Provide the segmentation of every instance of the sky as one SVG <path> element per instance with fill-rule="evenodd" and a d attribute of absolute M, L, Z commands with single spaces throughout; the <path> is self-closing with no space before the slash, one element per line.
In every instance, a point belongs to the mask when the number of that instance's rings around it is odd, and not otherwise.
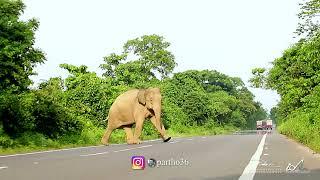
<path fill-rule="evenodd" d="M 281 56 L 282 52 L 295 42 L 294 32 L 298 22 L 297 14 L 299 10 L 299 0 L 157 0 L 92 0 L 88 1 L 82 0 L 24 0 L 27 7 L 21 19 L 37 18 L 40 22 L 40 26 L 36 34 L 35 46 L 40 48 L 46 53 L 47 61 L 35 69 L 38 75 L 31 77 L 36 84 L 52 77 L 60 76 L 64 78 L 68 75 L 66 71 L 59 68 L 59 64 L 65 63 L 88 66 L 89 70 L 101 74 L 102 70 L 98 66 L 103 63 L 103 57 L 113 52 L 118 53 L 122 51 L 123 44 L 128 40 L 144 35 L 157 34 L 162 36 L 172 45 L 168 48 L 175 56 L 178 65 L 173 72 L 179 72 L 192 69 L 201 70 L 207 69 L 215 70 L 233 77 L 240 77 L 245 83 L 249 87 L 248 81 L 251 76 L 251 70 L 256 67 L 271 67 L 271 62 L 276 58 Z M 265 109 L 269 110 L 279 102 L 279 96 L 275 91 L 249 88 L 255 96 L 255 100 L 260 101 Z"/>

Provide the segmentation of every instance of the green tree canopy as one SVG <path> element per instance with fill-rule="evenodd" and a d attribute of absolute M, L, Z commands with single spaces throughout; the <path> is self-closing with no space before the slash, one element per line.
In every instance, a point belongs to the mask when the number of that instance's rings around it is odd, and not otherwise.
<path fill-rule="evenodd" d="M 35 37 L 35 32 L 39 25 L 38 21 L 34 19 L 31 19 L 25 22 L 20 20 L 19 17 L 23 12 L 25 7 L 21 0 L 0 0 L 0 70 L 0 92 L 9 88 L 13 88 L 20 91 L 25 90 L 32 82 L 28 77 L 35 74 L 33 70 L 36 65 L 40 63 L 44 62 L 45 58 L 44 54 L 41 50 L 34 47 Z"/>
<path fill-rule="evenodd" d="M 102 76 L 115 79 L 115 82 L 124 84 L 128 85 L 132 84 L 136 82 L 142 82 L 151 80 L 156 78 L 157 74 L 164 78 L 168 76 L 173 70 L 176 65 L 173 54 L 166 49 L 170 46 L 170 43 L 166 42 L 163 37 L 156 35 L 146 35 L 139 38 L 127 41 L 123 47 L 123 52 L 119 55 L 112 53 L 104 58 L 105 63 L 99 66 L 105 71 Z M 128 57 L 133 57 L 133 59 L 129 59 Z"/>
<path fill-rule="evenodd" d="M 297 43 L 288 49 L 284 51 L 282 57 L 275 59 L 273 63 L 273 67 L 268 71 L 264 69 L 263 71 L 253 71 L 259 73 L 254 73 L 250 81 L 252 82 L 254 86 L 261 87 L 265 87 L 277 91 L 281 98 L 281 102 L 279 104 L 279 112 L 284 116 L 288 115 L 292 111 L 302 106 L 303 104 L 303 98 L 311 93 L 316 86 L 320 83 L 320 60 L 320 35 L 318 32 L 314 37 L 308 40 L 302 40 Z"/>
<path fill-rule="evenodd" d="M 300 21 L 296 30 L 296 33 L 299 35 L 304 35 L 308 38 L 312 37 L 313 35 L 319 31 L 319 27 L 320 5 L 320 0 L 308 0 L 303 3 L 300 4 L 300 11 L 298 15 Z"/>

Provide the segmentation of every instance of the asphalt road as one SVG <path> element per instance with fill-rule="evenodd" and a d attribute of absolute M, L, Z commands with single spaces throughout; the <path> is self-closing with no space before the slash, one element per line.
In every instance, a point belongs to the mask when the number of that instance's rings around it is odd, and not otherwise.
<path fill-rule="evenodd" d="M 138 145 L 117 145 L 77 148 L 36 153 L 21 154 L 5 156 L 0 156 L 0 180 L 7 180 L 99 180 L 146 179 L 151 180 L 155 179 L 186 180 L 193 179 L 200 180 L 223 179 L 239 179 L 243 180 L 258 179 L 286 179 L 290 180 L 301 179 L 305 180 L 309 179 L 316 180 L 320 180 L 320 157 L 301 145 L 275 132 L 266 133 L 262 131 L 249 131 L 245 132 L 240 132 L 229 135 L 208 136 L 184 138 L 174 138 L 168 143 L 164 143 L 159 140 L 144 142 Z M 144 170 L 132 170 L 131 156 L 144 156 L 146 162 Z M 159 163 L 154 167 L 149 167 L 147 161 L 151 158 L 155 159 Z M 139 159 L 135 162 L 139 165 Z M 289 163 L 293 166 L 288 167 Z M 300 166 L 296 165 L 300 162 Z"/>

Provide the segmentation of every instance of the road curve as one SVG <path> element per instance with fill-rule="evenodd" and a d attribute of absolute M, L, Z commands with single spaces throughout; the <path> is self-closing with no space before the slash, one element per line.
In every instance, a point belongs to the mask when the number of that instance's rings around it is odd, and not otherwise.
<path fill-rule="evenodd" d="M 18 180 L 22 179 L 27 180 L 83 180 L 136 179 L 157 179 L 182 180 L 201 179 L 205 180 L 218 179 L 239 179 L 243 180 L 260 179 L 320 179 L 320 158 L 301 145 L 276 132 L 250 131 L 243 131 L 229 135 L 224 135 L 181 138 L 174 138 L 168 143 L 164 143 L 159 140 L 152 141 L 148 141 L 138 145 L 117 145 L 77 148 L 36 153 L 23 154 L 4 156 L 0 156 L 0 180 Z M 144 156 L 146 161 L 151 158 L 155 159 L 159 164 L 155 167 L 149 167 L 147 163 L 144 170 L 132 170 L 131 156 Z M 185 162 L 179 165 L 173 162 Z M 300 162 L 300 166 L 296 165 Z"/>

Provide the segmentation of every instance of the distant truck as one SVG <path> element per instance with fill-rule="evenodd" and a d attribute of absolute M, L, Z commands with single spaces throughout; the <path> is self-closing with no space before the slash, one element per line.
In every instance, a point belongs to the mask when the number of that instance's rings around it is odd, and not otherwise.
<path fill-rule="evenodd" d="M 266 121 L 266 129 L 268 129 L 272 130 L 273 126 L 273 121 L 269 119 L 267 120 Z"/>
<path fill-rule="evenodd" d="M 268 129 L 272 130 L 273 126 L 272 120 L 267 119 L 269 120 L 264 120 L 256 121 L 256 129 L 259 130 L 268 130 Z"/>
<path fill-rule="evenodd" d="M 256 129 L 258 130 L 262 130 L 263 129 L 262 125 L 262 121 L 260 120 L 261 121 L 256 121 Z"/>
<path fill-rule="evenodd" d="M 266 120 L 263 120 L 262 123 L 262 129 L 265 130 L 267 129 L 267 124 Z"/>

